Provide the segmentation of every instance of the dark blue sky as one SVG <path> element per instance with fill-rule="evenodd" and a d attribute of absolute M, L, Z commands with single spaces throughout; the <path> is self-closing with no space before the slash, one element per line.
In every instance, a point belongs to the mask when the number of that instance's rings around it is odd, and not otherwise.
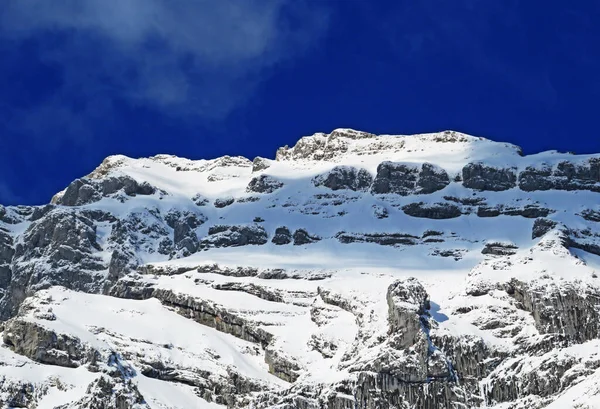
<path fill-rule="evenodd" d="M 0 5 L 0 204 L 42 204 L 74 179 L 89 172 L 107 155 L 120 153 L 135 157 L 170 153 L 192 158 L 212 158 L 223 154 L 272 157 L 277 147 L 293 143 L 301 136 L 344 126 L 379 133 L 417 133 L 451 129 L 521 145 L 527 153 L 550 149 L 583 153 L 600 152 L 600 24 L 600 2 L 596 0 L 561 1 L 473 0 L 311 0 L 221 1 L 207 0 L 60 0 L 1 0 Z"/>

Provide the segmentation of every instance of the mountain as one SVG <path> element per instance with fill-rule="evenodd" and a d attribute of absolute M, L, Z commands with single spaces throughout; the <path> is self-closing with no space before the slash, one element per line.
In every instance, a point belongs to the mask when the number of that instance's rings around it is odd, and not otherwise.
<path fill-rule="evenodd" d="M 278 148 L 274 159 L 227 156 L 209 160 L 192 160 L 166 155 L 137 159 L 111 155 L 90 174 L 71 183 L 45 206 L 0 207 L 0 407 L 109 409 L 183 408 L 374 409 L 411 408 L 600 408 L 600 155 L 577 155 L 552 151 L 524 156 L 519 147 L 450 131 L 410 136 L 378 135 L 346 129 L 301 138 L 295 146 Z"/>

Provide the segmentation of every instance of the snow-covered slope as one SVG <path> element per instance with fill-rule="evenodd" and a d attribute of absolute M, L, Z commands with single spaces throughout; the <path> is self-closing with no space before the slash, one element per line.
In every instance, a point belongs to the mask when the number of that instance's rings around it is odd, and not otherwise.
<path fill-rule="evenodd" d="M 274 159 L 230 157 L 196 161 L 167 155 L 138 159 L 112 155 L 90 174 L 70 184 L 44 207 L 0 207 L 0 386 L 1 408 L 312 408 L 543 408 L 600 407 L 600 233 L 600 155 L 573 155 L 550 151 L 524 157 L 516 146 L 453 132 L 406 136 L 376 135 L 345 129 L 301 138 L 294 147 L 279 148 Z"/>

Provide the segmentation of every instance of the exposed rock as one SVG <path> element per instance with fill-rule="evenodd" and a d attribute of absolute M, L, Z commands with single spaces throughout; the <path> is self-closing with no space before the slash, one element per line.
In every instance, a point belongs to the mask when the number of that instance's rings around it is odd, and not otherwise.
<path fill-rule="evenodd" d="M 59 334 L 36 323 L 27 320 L 23 320 L 17 317 L 6 322 L 3 334 L 3 342 L 15 352 L 25 356 L 35 361 L 46 364 L 68 367 L 76 367 L 89 362 L 93 362 L 98 358 L 99 353 L 76 338 L 66 334 Z"/>
<path fill-rule="evenodd" d="M 143 195 L 150 195 L 155 193 L 156 189 L 146 182 L 139 183 L 131 177 L 126 175 L 120 176 L 112 176 L 101 179 L 93 179 L 85 178 L 77 179 L 69 185 L 61 196 L 57 197 L 56 204 L 61 204 L 67 206 L 73 206 L 82 205 L 98 201 L 103 197 L 109 196 L 121 191 L 128 196 Z"/>
<path fill-rule="evenodd" d="M 600 333 L 600 290 L 587 284 L 553 279 L 548 277 L 527 283 L 513 278 L 507 285 L 507 292 L 522 304 L 523 308 L 532 313 L 537 329 L 543 334 L 555 334 L 569 341 L 580 343 L 597 338 Z"/>
<path fill-rule="evenodd" d="M 371 188 L 372 194 L 384 194 L 391 193 L 403 196 L 414 194 L 428 194 L 442 189 L 447 186 L 450 182 L 448 174 L 442 169 L 434 165 L 427 163 L 422 164 L 420 168 L 412 164 L 408 164 L 389 162 L 382 162 L 377 169 L 377 174 Z"/>
<path fill-rule="evenodd" d="M 175 250 L 169 229 L 157 209 L 145 209 L 138 212 L 131 213 L 112 224 L 111 231 L 108 241 L 108 248 L 113 250 L 109 267 L 109 278 L 112 283 L 125 274 L 135 269 L 140 262 L 137 253 L 142 252 L 151 254 L 156 253 L 164 255 L 171 255 Z"/>
<path fill-rule="evenodd" d="M 281 379 L 282 379 L 288 382 L 294 382 L 298 378 L 300 369 L 299 365 L 288 357 L 286 357 L 273 348 L 267 347 L 265 351 L 265 361 L 269 367 L 269 372 Z"/>
<path fill-rule="evenodd" d="M 264 346 L 269 344 L 273 336 L 254 323 L 209 301 L 199 299 L 183 294 L 176 294 L 169 290 L 157 289 L 152 293 L 152 297 L 159 299 L 165 305 L 175 308 L 180 315 L 190 318 L 202 324 L 216 329 L 222 332 L 227 333 L 247 341 L 258 343 Z"/>
<path fill-rule="evenodd" d="M 200 240 L 200 249 L 206 249 L 212 247 L 232 247 L 250 245 L 261 245 L 267 243 L 268 239 L 267 233 L 262 226 L 254 224 L 255 225 L 217 225 L 209 227 L 208 236 Z"/>
<path fill-rule="evenodd" d="M 208 199 L 201 194 L 199 193 L 198 193 L 192 197 L 192 201 L 198 206 L 201 207 L 205 206 L 209 203 L 209 199 Z"/>
<path fill-rule="evenodd" d="M 261 285 L 256 285 L 252 283 L 227 282 L 225 283 L 216 283 L 212 285 L 213 288 L 218 290 L 225 291 L 235 291 L 244 292 L 265 300 L 275 302 L 284 302 L 283 297 L 280 291 L 277 291 Z"/>
<path fill-rule="evenodd" d="M 414 217 L 433 219 L 447 219 L 459 217 L 462 213 L 460 208 L 454 204 L 444 203 L 438 203 L 428 204 L 421 202 L 413 203 L 403 206 L 402 209 L 407 215 Z"/>
<path fill-rule="evenodd" d="M 187 211 L 181 211 L 173 209 L 166 214 L 165 219 L 166 223 L 174 230 L 173 242 L 176 250 L 183 250 L 183 255 L 186 256 L 195 253 L 199 247 L 199 242 L 196 234 L 195 229 L 201 225 L 206 221 L 206 217 Z"/>
<path fill-rule="evenodd" d="M 293 234 L 292 239 L 293 237 L 293 244 L 296 245 L 302 245 L 314 243 L 321 240 L 321 238 L 317 236 L 313 235 L 311 235 L 304 229 L 297 229 Z"/>
<path fill-rule="evenodd" d="M 370 173 L 366 170 L 348 166 L 336 166 L 329 171 L 323 174 L 317 176 L 312 179 L 313 184 L 318 187 L 323 186 L 335 191 L 336 190 L 345 189 L 355 191 L 365 191 L 369 189 L 373 179 Z"/>
<path fill-rule="evenodd" d="M 388 287 L 386 298 L 388 306 L 388 317 L 390 332 L 398 334 L 399 348 L 407 348 L 414 344 L 417 340 L 418 335 L 422 329 L 421 318 L 430 308 L 430 303 L 428 294 L 420 282 L 416 278 L 412 278 L 398 280 Z"/>
<path fill-rule="evenodd" d="M 373 205 L 372 207 L 374 216 L 378 219 L 384 219 L 388 217 L 389 216 L 389 212 L 387 208 L 383 206 L 379 205 Z"/>
<path fill-rule="evenodd" d="M 55 206 L 51 204 L 48 204 L 43 206 L 35 207 L 31 215 L 29 220 L 32 221 L 36 221 L 42 218 L 43 217 L 55 208 Z"/>
<path fill-rule="evenodd" d="M 227 197 L 225 198 L 217 198 L 213 203 L 216 208 L 223 208 L 228 206 L 234 203 L 235 199 L 232 197 Z"/>
<path fill-rule="evenodd" d="M 278 245 L 283 245 L 288 244 L 292 242 L 292 235 L 290 231 L 287 227 L 284 226 L 276 228 L 274 235 L 271 241 L 275 244 Z"/>
<path fill-rule="evenodd" d="M 444 200 L 451 201 L 466 206 L 471 206 L 484 205 L 485 203 L 485 198 L 481 197 L 463 197 L 447 196 L 443 196 Z"/>
<path fill-rule="evenodd" d="M 596 211 L 591 209 L 584 209 L 580 214 L 583 218 L 589 221 L 598 222 L 600 222 L 600 211 Z"/>
<path fill-rule="evenodd" d="M 395 246 L 400 245 L 414 245 L 418 243 L 418 237 L 409 234 L 399 233 L 350 233 L 341 231 L 334 236 L 343 244 L 356 243 L 375 243 L 381 245 Z"/>
<path fill-rule="evenodd" d="M 454 258 L 455 262 L 461 260 L 466 252 L 466 250 L 462 249 L 450 249 L 444 250 L 436 249 L 431 252 L 431 255 L 435 256 L 444 257 L 450 257 Z"/>
<path fill-rule="evenodd" d="M 554 167 L 547 164 L 543 164 L 538 167 L 528 167 L 519 174 L 519 188 L 525 191 L 548 190 L 552 189 L 559 190 L 588 190 L 596 192 L 600 192 L 600 158 L 592 158 L 582 163 L 574 163 L 567 161 L 563 161 L 559 163 Z"/>
<path fill-rule="evenodd" d="M 495 241 L 493 242 L 487 242 L 481 252 L 483 254 L 488 254 L 502 256 L 508 255 L 512 255 L 516 254 L 518 247 L 512 243 L 504 242 L 499 242 Z"/>
<path fill-rule="evenodd" d="M 544 218 L 537 218 L 534 223 L 532 230 L 532 240 L 544 236 L 548 232 L 553 229 L 557 226 L 556 222 L 552 220 Z"/>
<path fill-rule="evenodd" d="M 74 402 L 56 407 L 55 409 L 150 409 L 150 407 L 146 402 L 134 383 L 128 379 L 119 381 L 102 374 L 99 378 L 95 380 L 88 386 L 85 396 L 79 400 Z"/>
<path fill-rule="evenodd" d="M 485 191 L 502 191 L 516 187 L 516 183 L 517 177 L 515 168 L 498 168 L 485 165 L 482 163 L 468 163 L 462 170 L 462 175 L 463 185 L 468 188 Z"/>
<path fill-rule="evenodd" d="M 254 173 L 267 169 L 271 166 L 271 160 L 256 156 L 258 157 L 255 157 L 252 163 L 252 173 Z"/>
<path fill-rule="evenodd" d="M 102 259 L 94 255 L 95 251 L 100 250 L 97 240 L 95 225 L 91 220 L 77 212 L 64 209 L 56 209 L 40 219 L 32 223 L 23 234 L 22 239 L 15 247 L 11 275 L 11 281 L 7 291 L 10 297 L 4 297 L 0 303 L 0 317 L 6 319 L 15 314 L 20 303 L 29 295 L 39 289 L 46 288 L 52 285 L 62 285 L 68 288 L 84 291 L 98 291 L 101 287 L 101 278 L 96 272 L 107 268 Z"/>
<path fill-rule="evenodd" d="M 600 365 L 600 360 L 596 359 L 585 363 L 575 354 L 565 354 L 555 351 L 551 351 L 539 357 L 533 356 L 519 357 L 506 360 L 496 369 L 482 385 L 485 398 L 488 405 L 514 401 L 523 398 L 537 397 L 541 398 L 539 407 L 544 407 L 555 399 L 551 395 L 558 393 L 577 383 L 580 377 L 593 373 Z"/>
<path fill-rule="evenodd" d="M 323 133 L 318 133 L 308 137 L 304 137 L 299 140 L 294 147 L 290 148 L 287 145 L 278 149 L 276 153 L 276 160 L 280 161 L 306 159 L 307 160 L 328 160 L 340 155 L 348 151 L 348 140 L 364 139 L 376 137 L 375 135 L 364 132 L 347 129 L 336 129 L 328 135 Z"/>
<path fill-rule="evenodd" d="M 496 217 L 500 215 L 515 216 L 521 216 L 527 218 L 535 218 L 546 217 L 553 212 L 551 209 L 541 207 L 537 205 L 530 204 L 520 207 L 498 205 L 494 207 L 483 206 L 479 206 L 477 210 L 477 216 L 482 217 Z"/>
<path fill-rule="evenodd" d="M 249 183 L 246 189 L 247 192 L 252 193 L 251 192 L 268 194 L 273 192 L 283 187 L 284 185 L 283 183 L 273 177 L 268 175 L 263 174 L 253 178 Z"/>

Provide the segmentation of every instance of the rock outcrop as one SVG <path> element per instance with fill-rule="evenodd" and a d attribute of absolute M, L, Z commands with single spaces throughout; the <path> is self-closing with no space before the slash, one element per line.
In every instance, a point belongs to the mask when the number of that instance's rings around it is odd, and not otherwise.
<path fill-rule="evenodd" d="M 313 184 L 318 187 L 321 186 L 334 190 L 339 190 L 343 189 L 355 191 L 367 191 L 371 185 L 373 178 L 367 170 L 348 166 L 337 166 L 326 173 L 317 176 L 312 179 Z"/>
<path fill-rule="evenodd" d="M 249 245 L 259 245 L 266 244 L 268 240 L 268 234 L 262 226 L 254 224 L 255 225 L 219 225 L 211 226 L 208 231 L 208 236 L 202 239 L 199 244 L 200 249 L 205 249 L 213 247 L 233 247 Z"/>
<path fill-rule="evenodd" d="M 126 175 L 120 176 L 112 176 L 101 179 L 96 179 L 86 178 L 78 179 L 71 183 L 61 195 L 56 197 L 55 203 L 67 206 L 75 206 L 87 204 L 99 201 L 101 199 L 121 192 L 127 196 L 146 195 L 150 195 L 155 193 L 157 189 L 146 182 L 139 183 L 131 177 Z"/>
<path fill-rule="evenodd" d="M 275 244 L 278 245 L 284 245 L 288 244 L 292 242 L 292 235 L 290 231 L 287 227 L 284 226 L 276 228 L 275 232 L 271 241 Z"/>
<path fill-rule="evenodd" d="M 520 189 L 525 191 L 550 190 L 588 190 L 596 192 L 600 192 L 600 158 L 592 158 L 582 163 L 573 163 L 569 161 L 563 161 L 554 166 L 543 164 L 537 167 L 529 166 L 519 174 L 519 185 Z"/>
<path fill-rule="evenodd" d="M 415 194 L 427 194 L 435 192 L 442 189 L 450 183 L 449 175 L 442 169 L 430 163 L 423 163 L 420 167 L 412 164 L 397 163 L 391 162 L 382 162 L 377 169 L 377 174 L 372 184 L 371 191 L 374 194 L 386 194 L 390 193 L 405 196 Z"/>
<path fill-rule="evenodd" d="M 461 208 L 453 204 L 447 203 L 434 203 L 430 204 L 421 202 L 409 204 L 401 207 L 405 214 L 414 217 L 432 219 L 450 219 L 459 217 L 462 213 Z"/>
<path fill-rule="evenodd" d="M 284 186 L 282 182 L 273 177 L 268 175 L 262 174 L 262 175 L 254 177 L 249 183 L 246 189 L 247 192 L 252 193 L 262 193 L 267 194 L 272 193 Z"/>
<path fill-rule="evenodd" d="M 482 191 L 504 191 L 516 187 L 517 176 L 515 168 L 498 168 L 486 165 L 482 163 L 468 163 L 462 170 L 462 179 L 464 187 Z"/>

